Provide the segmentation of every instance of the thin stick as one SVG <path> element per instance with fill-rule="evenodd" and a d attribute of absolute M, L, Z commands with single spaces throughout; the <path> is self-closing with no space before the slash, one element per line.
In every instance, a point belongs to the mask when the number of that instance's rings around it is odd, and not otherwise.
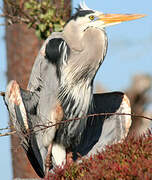
<path fill-rule="evenodd" d="M 9 127 L 5 127 L 7 128 L 1 128 L 0 131 L 7 130 L 11 128 Z"/>
<path fill-rule="evenodd" d="M 9 132 L 1 134 L 0 133 L 0 137 L 12 135 L 16 133 L 16 131 L 11 131 L 13 132 Z"/>
<path fill-rule="evenodd" d="M 125 116 L 129 116 L 139 118 L 143 118 L 149 120 L 151 120 L 152 122 L 152 118 L 141 115 L 138 115 L 126 113 L 117 113 L 113 112 L 115 113 L 102 113 L 94 114 L 90 114 L 86 116 L 75 118 L 64 120 L 58 123 L 57 123 L 50 125 L 37 124 L 37 125 L 33 127 L 33 129 L 31 129 L 30 133 L 34 133 L 44 130 L 48 128 L 50 128 L 54 126 L 62 124 L 76 120 L 76 121 L 81 119 L 90 117 L 99 116 L 108 116 L 112 115 Z M 35 128 L 38 127 L 40 128 L 38 130 L 34 130 L 34 128 Z"/>
<path fill-rule="evenodd" d="M 30 132 L 31 134 L 37 132 L 41 131 L 45 129 L 50 128 L 54 126 L 66 123 L 71 121 L 78 120 L 85 118 L 97 116 L 104 116 L 117 115 L 122 116 L 120 115 L 125 116 L 129 116 L 147 119 L 147 120 L 151 120 L 152 122 L 152 118 L 141 115 L 138 115 L 126 113 L 100 113 L 96 114 L 92 114 L 85 116 L 84 116 L 80 118 L 74 118 L 62 121 L 58 123 L 50 125 L 43 125 L 39 124 L 33 127 L 34 128 L 30 130 Z M 11 135 L 17 132 L 15 131 L 11 132 L 2 134 L 0 134 L 0 138 L 2 136 L 6 136 Z M 37 130 L 33 130 L 37 127 L 41 128 Z M 27 135 L 25 134 L 24 134 L 25 136 Z"/>

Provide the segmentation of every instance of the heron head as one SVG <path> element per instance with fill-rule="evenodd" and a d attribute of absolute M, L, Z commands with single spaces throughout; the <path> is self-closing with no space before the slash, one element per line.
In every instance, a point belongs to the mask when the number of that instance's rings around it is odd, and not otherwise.
<path fill-rule="evenodd" d="M 77 8 L 77 12 L 73 15 L 67 23 L 67 24 L 73 21 L 73 24 L 77 25 L 82 33 L 84 31 L 88 28 L 91 27 L 100 28 L 98 29 L 103 29 L 106 27 L 114 25 L 121 23 L 125 21 L 128 21 L 137 19 L 141 18 L 145 16 L 144 14 L 105 14 L 101 12 L 90 9 L 83 3 L 84 4 L 80 4 L 79 8 Z"/>

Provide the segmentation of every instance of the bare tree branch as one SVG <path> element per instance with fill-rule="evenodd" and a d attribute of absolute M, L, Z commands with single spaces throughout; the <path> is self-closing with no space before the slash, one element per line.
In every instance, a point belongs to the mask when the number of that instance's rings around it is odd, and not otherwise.
<path fill-rule="evenodd" d="M 0 137 L 12 135 L 16 133 L 16 131 L 11 131 L 13 132 L 9 132 L 1 134 L 0 133 Z"/>
<path fill-rule="evenodd" d="M 1 128 L 0 131 L 7 130 L 11 128 L 9 127 L 5 127 L 7 128 Z"/>
<path fill-rule="evenodd" d="M 30 130 L 27 134 L 28 136 L 30 131 L 30 134 L 38 132 L 44 130 L 48 128 L 52 128 L 51 127 L 66 123 L 74 120 L 79 120 L 85 118 L 97 116 L 102 116 L 117 115 L 126 116 L 130 116 L 138 118 L 143 118 L 149 120 L 151 120 L 152 122 L 152 118 L 141 115 L 138 115 L 126 113 L 100 113 L 96 114 L 92 114 L 78 118 L 74 118 L 62 121 L 61 122 L 50 125 L 47 125 L 39 124 L 33 127 L 34 128 Z M 11 135 L 17 132 L 15 131 L 11 131 L 13 132 L 3 133 L 5 134 L 0 134 L 0 136 L 6 136 Z M 4 128 L 0 129 L 1 130 L 9 129 L 9 127 Z M 39 127 L 40 129 L 35 131 L 34 129 L 36 128 Z M 26 137 L 26 134 L 25 135 Z"/>

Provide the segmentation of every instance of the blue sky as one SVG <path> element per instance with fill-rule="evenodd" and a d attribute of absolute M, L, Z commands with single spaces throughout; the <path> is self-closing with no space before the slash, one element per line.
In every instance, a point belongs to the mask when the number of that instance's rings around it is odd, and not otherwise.
<path fill-rule="evenodd" d="M 152 25 L 152 0 L 129 0 L 125 1 L 119 0 L 85 0 L 88 7 L 93 9 L 107 13 L 138 13 L 147 14 L 147 17 L 134 21 L 126 22 L 106 29 L 108 37 L 109 43 L 107 55 L 104 62 L 99 71 L 97 75 L 96 80 L 102 83 L 107 89 L 112 90 L 122 90 L 128 87 L 132 77 L 136 74 L 143 73 L 148 73 L 152 75 Z M 0 165 L 1 179 L 9 180 L 12 179 L 10 153 L 9 137 L 0 137 Z M 4 27 L 0 25 L 0 90 L 5 90 L 6 84 L 6 54 L 4 36 Z M 1 117 L 0 122 L 0 128 L 8 126 L 8 117 L 6 108 L 1 97 L 0 98 L 0 113 Z M 79 0 L 74 0 L 73 7 L 77 7 Z M 0 24 L 3 23 L 0 17 Z M 2 0 L 0 2 L 0 6 L 2 6 Z"/>
<path fill-rule="evenodd" d="M 12 178 L 11 162 L 10 153 L 10 137 L 6 136 L 7 137 L 0 137 L 0 165 L 1 179 L 7 180 L 11 180 Z M 0 26 L 0 91 L 4 91 L 6 86 L 6 53 L 4 35 L 5 35 L 4 32 L 5 28 L 4 26 Z M 4 104 L 2 97 L 0 97 L 0 128 L 3 128 L 8 126 L 8 117 L 7 110 Z M 2 24 L 4 23 L 2 18 L 0 18 L 0 24 Z M 2 1 L 0 0 L 0 7 L 2 7 Z M 1 11 L 0 13 L 1 15 Z"/>

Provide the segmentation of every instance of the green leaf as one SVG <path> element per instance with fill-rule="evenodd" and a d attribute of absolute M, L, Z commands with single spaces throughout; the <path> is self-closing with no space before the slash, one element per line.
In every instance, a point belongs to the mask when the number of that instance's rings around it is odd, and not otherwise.
<path fill-rule="evenodd" d="M 48 29 L 48 31 L 46 31 L 46 38 L 51 35 L 51 33 Z"/>
<path fill-rule="evenodd" d="M 62 26 L 60 24 L 56 24 L 55 22 L 54 27 L 54 31 L 58 32 L 62 30 Z"/>
<path fill-rule="evenodd" d="M 38 27 L 42 33 L 43 32 L 44 32 L 46 28 L 46 25 L 44 24 L 39 24 Z"/>
<path fill-rule="evenodd" d="M 33 22 L 31 22 L 26 26 L 29 28 L 31 28 L 33 24 Z"/>
<path fill-rule="evenodd" d="M 35 32 L 37 37 L 40 39 L 41 39 L 41 33 L 40 29 L 37 29 Z"/>
<path fill-rule="evenodd" d="M 47 13 L 49 16 L 54 16 L 54 9 L 49 9 Z"/>
<path fill-rule="evenodd" d="M 24 5 L 25 8 L 27 9 L 31 9 L 32 6 L 31 5 L 29 2 L 26 2 Z"/>

